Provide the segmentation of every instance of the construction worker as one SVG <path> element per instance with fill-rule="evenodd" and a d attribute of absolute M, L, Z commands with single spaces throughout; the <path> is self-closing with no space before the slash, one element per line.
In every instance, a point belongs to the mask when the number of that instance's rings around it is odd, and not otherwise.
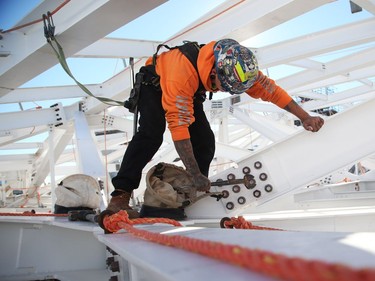
<path fill-rule="evenodd" d="M 215 138 L 204 112 L 202 103 L 205 98 L 205 93 L 223 91 L 232 94 L 246 93 L 252 97 L 271 102 L 298 117 L 306 130 L 317 132 L 322 127 L 324 122 L 322 118 L 310 115 L 297 104 L 287 93 L 272 80 L 259 71 L 257 61 L 254 55 L 250 50 L 231 39 L 224 39 L 216 42 L 211 42 L 201 47 L 197 56 L 196 65 L 177 48 L 162 53 L 145 64 L 150 66 L 140 70 L 144 73 L 144 83 L 142 83 L 138 105 L 140 115 L 139 128 L 133 137 L 125 153 L 119 172 L 112 180 L 115 189 L 112 193 L 110 202 L 107 209 L 114 212 L 121 210 L 126 210 L 131 218 L 139 217 L 138 213 L 129 206 L 129 201 L 133 190 L 137 188 L 141 179 L 142 171 L 145 166 L 152 158 L 162 144 L 165 125 L 167 123 L 177 152 L 185 167 L 192 177 L 196 191 L 208 191 L 210 187 L 210 182 L 208 178 L 209 167 L 215 152 Z M 158 83 L 153 83 L 155 76 L 161 77 Z"/>

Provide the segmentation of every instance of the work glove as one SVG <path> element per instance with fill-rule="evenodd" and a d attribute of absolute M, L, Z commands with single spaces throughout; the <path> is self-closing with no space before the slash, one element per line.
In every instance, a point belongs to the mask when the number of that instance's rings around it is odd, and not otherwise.
<path fill-rule="evenodd" d="M 199 174 L 192 175 L 193 185 L 194 183 L 194 189 L 195 187 L 197 191 L 205 192 L 210 190 L 211 184 L 211 183 L 208 178 L 203 175 L 199 173 Z"/>

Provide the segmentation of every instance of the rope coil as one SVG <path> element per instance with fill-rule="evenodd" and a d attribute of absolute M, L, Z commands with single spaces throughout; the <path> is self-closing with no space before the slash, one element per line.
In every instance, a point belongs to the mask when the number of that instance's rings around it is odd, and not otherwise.
<path fill-rule="evenodd" d="M 291 257 L 262 250 L 251 249 L 236 245 L 203 240 L 177 235 L 168 235 L 151 232 L 133 227 L 133 225 L 141 223 L 153 223 L 158 222 L 169 223 L 176 226 L 182 226 L 179 222 L 167 219 L 150 219 L 145 218 L 130 220 L 125 210 L 121 211 L 113 215 L 107 216 L 103 219 L 104 225 L 115 232 L 121 229 L 125 230 L 129 233 L 144 240 L 154 242 L 163 245 L 186 250 L 254 271 L 284 280 L 299 281 L 375 281 L 375 268 L 370 268 L 356 269 L 343 265 L 314 260 L 307 260 L 296 257 Z M 243 223 L 242 219 L 238 220 Z"/>
<path fill-rule="evenodd" d="M 125 225 L 148 224 L 163 223 L 170 224 L 176 226 L 183 226 L 179 222 L 171 219 L 163 218 L 145 218 L 129 219 L 129 217 L 126 211 L 122 210 L 110 216 L 105 216 L 103 219 L 103 225 L 105 229 L 109 232 L 114 233 L 124 228 Z"/>

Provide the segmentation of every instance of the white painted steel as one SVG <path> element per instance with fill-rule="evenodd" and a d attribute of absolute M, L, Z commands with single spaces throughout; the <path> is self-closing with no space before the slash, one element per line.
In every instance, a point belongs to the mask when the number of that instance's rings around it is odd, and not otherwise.
<path fill-rule="evenodd" d="M 215 187 L 214 191 L 228 190 L 230 194 L 229 198 L 223 198 L 220 203 L 210 198 L 206 198 L 187 208 L 188 218 L 219 218 L 225 216 L 231 216 L 248 213 L 259 204 L 272 204 L 273 199 L 292 191 L 328 174 L 375 153 L 375 130 L 369 130 L 375 119 L 375 97 L 373 99 L 327 119 L 323 128 L 317 134 L 306 131 L 301 131 L 239 162 L 237 168 L 232 168 L 210 178 L 212 182 L 221 179 L 226 180 L 228 174 L 233 173 L 238 179 L 244 177 L 243 168 L 249 166 L 251 173 L 255 178 L 257 185 L 254 189 L 248 189 L 241 184 L 241 191 L 237 193 L 231 191 L 233 184 L 221 188 Z M 272 184 L 273 191 L 268 193 L 264 191 L 266 184 Z M 246 199 L 246 203 L 241 205 L 236 202 L 241 195 Z M 259 190 L 262 195 L 258 199 L 253 196 L 254 190 Z M 254 164 L 258 161 L 262 162 L 262 167 L 258 169 L 254 168 Z M 259 177 L 261 173 L 267 173 L 267 179 L 262 181 Z M 228 210 L 226 206 L 230 202 L 234 203 L 233 210 Z M 354 123 L 353 120 L 360 120 Z"/>
<path fill-rule="evenodd" d="M 143 1 L 134 6 L 131 1 L 113 0 L 111 1 L 105 0 L 87 2 L 83 1 L 70 1 L 60 12 L 55 14 L 53 18 L 59 42 L 63 45 L 66 56 L 69 57 L 84 48 L 88 46 L 129 22 L 161 4 L 166 1 L 161 0 L 155 1 Z M 43 24 L 33 25 L 27 30 L 26 36 L 20 31 L 13 32 L 3 35 L 2 43 L 4 50 L 10 50 L 12 54 L 0 65 L 0 83 L 3 88 L 0 88 L 0 97 L 9 93 L 11 88 L 16 88 L 32 78 L 58 63 L 55 55 L 53 51 L 46 41 L 44 35 Z M 39 16 L 48 11 L 50 3 L 49 1 L 43 1 L 38 8 L 41 12 Z"/>
<path fill-rule="evenodd" d="M 314 33 L 285 41 L 266 46 L 255 50 L 258 61 L 262 68 L 265 68 L 282 64 L 290 64 L 303 58 L 316 56 L 322 53 L 326 53 L 337 50 L 372 42 L 375 40 L 375 32 L 374 27 L 375 23 L 375 19 L 370 19 L 341 26 Z M 251 40 L 248 40 L 249 47 L 251 47 Z"/>
<path fill-rule="evenodd" d="M 47 125 L 51 124 L 54 125 L 58 123 L 62 123 L 61 121 L 57 121 L 57 118 L 55 110 L 57 108 L 49 108 L 47 109 L 36 109 L 33 111 L 27 111 L 4 113 L 0 113 L 0 117 L 2 121 L 0 124 L 0 130 L 4 131 L 12 129 L 30 128 L 30 127 L 42 125 Z"/>
<path fill-rule="evenodd" d="M 271 231 L 260 231 L 196 228 L 192 227 L 175 228 L 168 226 L 140 226 L 141 229 L 166 235 L 177 235 L 204 240 L 238 245 L 251 249 L 263 250 L 292 257 L 298 257 L 309 260 L 317 260 L 351 266 L 355 268 L 373 268 L 375 264 L 375 249 L 370 241 L 375 238 L 373 233 L 334 233 Z M 98 239 L 113 250 L 124 260 L 128 262 L 136 278 L 130 278 L 130 280 L 206 280 L 210 279 L 217 280 L 255 280 L 262 281 L 275 279 L 268 276 L 218 261 L 186 251 L 153 243 L 135 238 L 131 234 L 123 233 L 114 235 L 98 235 Z M 127 268 L 121 268 L 125 273 Z"/>
<path fill-rule="evenodd" d="M 360 101 L 369 102 L 374 92 L 374 76 L 372 43 L 374 38 L 373 17 L 365 20 L 321 31 L 256 49 L 261 66 L 279 66 L 286 64 L 301 67 L 305 70 L 276 81 L 294 95 L 316 99 L 303 105 L 308 110 L 320 109 L 331 105 L 349 108 Z M 361 159 L 364 154 L 357 154 L 357 150 L 344 148 L 349 157 L 326 167 L 322 163 L 315 172 L 315 166 L 295 165 L 291 160 L 299 157 L 299 145 L 307 145 L 310 133 L 305 132 L 289 140 L 289 135 L 295 131 L 293 124 L 294 118 L 273 106 L 249 99 L 241 98 L 241 104 L 229 105 L 227 100 L 221 100 L 222 108 L 210 108 L 206 111 L 220 140 L 214 162 L 210 171 L 212 175 L 219 173 L 218 177 L 229 173 L 228 167 L 239 166 L 253 159 L 253 155 L 267 155 L 267 159 L 280 157 L 280 151 L 275 152 L 275 146 L 255 154 L 253 150 L 269 146 L 271 140 L 282 143 L 282 155 L 288 154 L 287 161 L 281 161 L 280 165 L 270 164 L 272 177 L 282 178 L 280 189 L 293 190 L 304 182 L 327 173 L 344 163 Z M 101 1 L 89 4 L 69 2 L 54 18 L 60 40 L 68 57 L 79 56 L 128 57 L 135 54 L 122 48 L 123 44 L 132 41 L 125 38 L 117 40 L 102 37 L 164 1 L 148 1 L 129 6 L 128 1 Z M 225 37 L 233 37 L 251 46 L 251 37 L 316 8 L 322 8 L 336 1 L 303 1 L 277 0 L 268 5 L 263 1 L 226 1 L 167 40 L 170 45 L 180 44 L 185 39 L 205 42 Z M 86 96 L 77 86 L 69 86 L 11 90 L 58 62 L 43 37 L 42 25 L 35 25 L 22 30 L 25 34 L 15 32 L 3 35 L 2 48 L 11 51 L 11 56 L 0 59 L 2 70 L 0 103 L 13 103 L 38 100 L 49 100 L 52 94 L 56 99 L 81 98 Z M 17 169 L 24 178 L 22 184 L 29 186 L 42 186 L 50 171 L 48 151 L 54 150 L 57 163 L 56 174 L 72 173 L 78 170 L 73 152 L 77 152 L 77 148 L 71 142 L 75 132 L 72 126 L 72 121 L 79 110 L 78 103 L 61 109 L 65 116 L 63 131 L 57 133 L 56 147 L 50 148 L 47 144 L 40 148 L 34 157 L 28 155 L 18 158 L 1 157 L 0 173 L 13 185 L 17 186 L 14 175 Z M 113 124 L 106 123 L 107 129 L 122 130 L 120 134 L 92 139 L 93 146 L 80 153 L 87 163 L 97 151 L 103 151 L 106 142 L 110 172 L 114 172 L 132 135 L 132 116 L 124 110 L 110 108 L 114 113 Z M 17 111 L 0 115 L 1 120 L 14 118 L 14 122 L 0 122 L 0 145 L 11 144 L 48 131 L 49 119 L 35 112 Z M 366 139 L 372 122 L 357 129 L 355 124 L 364 124 L 359 118 L 371 115 L 371 109 L 366 108 L 362 115 L 353 115 L 348 119 L 339 117 L 334 126 L 327 126 L 332 132 L 328 134 L 323 132 L 312 136 L 330 147 L 336 147 L 336 135 L 344 137 L 343 123 L 350 123 L 348 129 L 355 129 L 358 139 Z M 87 86 L 97 95 L 123 100 L 128 97 L 131 86 L 130 70 L 127 68 L 116 76 L 100 84 Z M 97 132 L 102 132 L 101 119 L 107 106 L 90 97 L 80 101 L 88 124 L 84 126 L 85 134 L 93 136 Z M 145 170 L 162 161 L 172 162 L 177 157 L 167 131 L 164 145 Z M 341 91 L 329 96 L 315 93 L 315 89 L 340 85 L 347 82 L 356 82 L 362 85 L 347 91 Z M 322 64 L 317 58 L 331 52 L 341 51 L 347 47 L 355 47 L 356 51 L 337 60 Z M 49 1 L 43 1 L 40 6 L 25 19 L 23 23 L 35 18 L 54 7 Z M 140 44 L 137 50 L 139 57 L 154 49 L 156 42 L 147 41 Z M 259 205 L 261 200 L 257 200 L 244 209 L 251 211 L 259 210 L 264 206 L 272 210 L 270 204 Z M 217 203 L 213 200 L 215 207 L 211 208 L 211 203 L 197 209 L 203 216 L 216 208 Z M 373 10 L 374 1 L 358 0 L 369 11 Z M 146 62 L 143 58 L 135 64 L 135 71 Z M 242 116 L 227 115 L 233 107 L 236 113 L 240 112 Z M 116 51 L 110 52 L 103 50 L 109 43 Z M 85 28 L 101 21 L 95 30 Z M 275 204 L 280 198 L 272 198 L 271 202 L 281 208 L 282 204 Z M 224 213 L 221 208 L 215 216 L 220 217 Z M 124 5 L 131 15 L 123 14 Z M 131 43 L 137 45 L 140 41 L 136 40 Z M 367 49 L 363 47 L 364 42 L 368 44 Z M 261 116 L 253 115 L 256 110 Z M 286 172 L 287 180 L 281 175 Z M 120 18 L 114 15 L 122 12 Z M 334 124 L 330 119 L 326 124 Z M 299 172 L 307 166 L 303 174 Z M 142 195 L 142 185 L 138 192 Z M 64 169 L 65 164 L 70 165 Z"/>
<path fill-rule="evenodd" d="M 73 56 L 76 57 L 81 57 L 104 58 L 131 58 L 129 57 L 138 58 L 147 58 L 156 52 L 157 46 L 163 42 L 158 41 L 140 40 L 135 40 L 115 38 L 104 38 L 100 40 L 80 51 Z"/>
<path fill-rule="evenodd" d="M 95 238 L 94 233 L 102 230 L 92 224 L 76 222 L 68 223 L 67 218 L 37 217 L 1 217 L 0 230 L 2 242 L 0 244 L 0 279 L 5 281 L 16 280 L 42 280 L 54 278 L 60 280 L 91 280 L 96 281 L 108 280 L 110 275 L 106 268 L 106 255 L 105 246 Z"/>
<path fill-rule="evenodd" d="M 82 112 L 78 112 L 75 114 L 75 118 L 74 122 L 76 135 L 77 149 L 78 160 L 80 173 L 86 174 L 95 178 L 105 178 L 105 174 L 106 174 L 102 159 L 99 153 L 96 149 L 96 145 L 91 135 L 90 130 L 88 126 L 85 114 Z"/>
<path fill-rule="evenodd" d="M 65 218 L 39 217 L 16 217 L 0 217 L 0 236 L 9 243 L 0 243 L 0 280 L 23 280 L 53 278 L 60 280 L 107 280 L 111 276 L 116 276 L 121 280 L 137 281 L 142 280 L 205 280 L 209 279 L 222 280 L 249 280 L 266 281 L 274 279 L 266 275 L 180 249 L 160 245 L 137 238 L 127 233 L 103 234 L 103 230 L 88 222 L 70 222 Z M 372 242 L 375 238 L 373 232 L 328 232 L 241 230 L 194 227 L 176 227 L 160 224 L 154 225 L 139 225 L 135 227 L 148 231 L 165 235 L 178 235 L 208 241 L 219 242 L 225 245 L 240 245 L 249 249 L 263 250 L 272 253 L 309 260 L 319 260 L 327 263 L 344 265 L 356 269 L 375 267 L 375 249 Z M 110 256 L 119 262 L 120 272 L 111 272 L 106 262 Z M 268 219 L 272 220 L 272 215 L 268 215 Z"/>
<path fill-rule="evenodd" d="M 373 0 L 353 0 L 352 2 L 356 3 L 358 5 L 364 9 L 365 9 L 375 15 L 375 1 Z"/>
<path fill-rule="evenodd" d="M 51 184 L 51 212 L 55 211 L 54 210 L 54 206 L 56 201 L 55 187 L 56 189 L 55 166 L 56 161 L 54 155 L 54 151 L 55 150 L 51 149 L 49 151 L 49 165 Z M 48 140 L 49 138 L 49 146 L 50 148 L 55 147 L 54 140 L 54 127 L 52 126 L 50 126 L 49 135 Z"/>

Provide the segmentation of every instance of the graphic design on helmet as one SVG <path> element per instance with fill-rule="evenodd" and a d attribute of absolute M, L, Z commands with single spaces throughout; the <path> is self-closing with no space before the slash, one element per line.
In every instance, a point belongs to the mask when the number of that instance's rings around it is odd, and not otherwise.
<path fill-rule="evenodd" d="M 214 54 L 216 65 L 216 71 L 218 79 L 220 82 L 222 90 L 226 91 L 232 94 L 240 94 L 250 88 L 254 83 L 258 74 L 258 64 L 255 55 L 247 48 L 241 45 L 236 41 L 232 39 L 222 39 L 217 42 L 214 47 Z"/>

